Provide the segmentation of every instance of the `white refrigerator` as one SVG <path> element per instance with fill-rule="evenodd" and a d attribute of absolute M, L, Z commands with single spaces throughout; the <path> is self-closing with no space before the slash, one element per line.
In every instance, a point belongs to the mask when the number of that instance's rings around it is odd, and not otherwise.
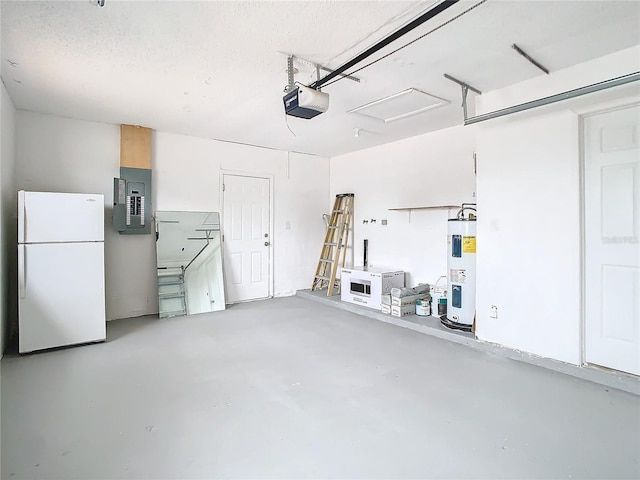
<path fill-rule="evenodd" d="M 23 353 L 55 347 L 106 340 L 106 333 L 104 261 L 104 196 L 100 194 L 73 194 L 18 191 L 18 240 L 19 352 Z"/>

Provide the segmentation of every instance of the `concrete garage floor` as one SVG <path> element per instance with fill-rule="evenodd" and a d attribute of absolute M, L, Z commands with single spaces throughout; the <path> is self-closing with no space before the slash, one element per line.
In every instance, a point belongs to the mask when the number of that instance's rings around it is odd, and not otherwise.
<path fill-rule="evenodd" d="M 235 305 L 224 312 L 163 321 L 149 317 L 109 322 L 107 343 L 21 356 L 9 354 L 2 361 L 2 478 L 81 478 L 356 478 L 638 478 L 640 474 L 640 397 L 621 391 L 419 333 L 297 297 Z"/>

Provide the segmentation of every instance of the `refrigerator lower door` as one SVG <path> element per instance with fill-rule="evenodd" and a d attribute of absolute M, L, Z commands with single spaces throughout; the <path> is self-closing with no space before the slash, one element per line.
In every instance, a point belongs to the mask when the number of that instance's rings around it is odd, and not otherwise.
<path fill-rule="evenodd" d="M 100 242 L 80 243 L 20 245 L 18 251 L 19 257 L 19 352 L 21 353 L 61 346 L 105 340 L 106 332 L 104 278 L 104 244 Z"/>

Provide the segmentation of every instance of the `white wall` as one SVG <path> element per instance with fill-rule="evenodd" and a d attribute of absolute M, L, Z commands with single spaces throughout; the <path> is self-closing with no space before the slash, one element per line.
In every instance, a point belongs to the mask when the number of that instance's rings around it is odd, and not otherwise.
<path fill-rule="evenodd" d="M 223 170 L 272 175 L 274 182 L 274 262 L 273 271 L 275 296 L 292 295 L 297 289 L 310 289 L 324 236 L 324 225 L 322 214 L 326 212 L 329 200 L 329 160 L 324 158 L 253 147 L 163 132 L 154 132 L 152 153 L 153 157 L 155 210 L 220 211 L 220 175 Z"/>
<path fill-rule="evenodd" d="M 274 259 L 275 295 L 291 295 L 297 290 L 310 287 L 324 231 L 321 215 L 328 201 L 328 159 L 291 153 L 288 165 L 287 153 L 162 132 L 154 132 L 152 151 L 154 210 L 186 210 L 219 211 L 219 176 L 221 168 L 246 172 L 272 174 L 274 179 Z M 111 319 L 158 313 L 155 265 L 155 240 L 153 235 L 121 236 L 111 228 L 113 178 L 119 176 L 119 126 L 64 118 L 57 116 L 18 111 L 16 129 L 16 180 L 18 189 L 34 190 L 103 193 L 105 197 L 105 243 L 107 318 Z M 288 221 L 291 229 L 285 229 Z"/>
<path fill-rule="evenodd" d="M 579 363 L 580 329 L 580 230 L 579 138 L 578 116 L 568 110 L 478 129 L 478 200 L 479 212 L 477 238 L 477 335 L 481 339 L 572 363 Z M 498 319 L 489 318 L 490 305 L 498 306 Z"/>
<path fill-rule="evenodd" d="M 475 141 L 473 128 L 456 127 L 336 157 L 331 159 L 331 194 L 355 193 L 355 265 L 363 265 L 363 239 L 369 239 L 369 265 L 401 269 L 408 273 L 405 279 L 408 286 L 423 282 L 433 283 L 446 272 L 447 218 L 456 214 L 457 210 L 394 212 L 389 208 L 447 205 L 459 205 L 463 202 L 474 202 L 475 182 L 473 157 Z M 381 225 L 381 219 L 387 219 L 388 226 Z M 371 223 L 362 224 L 365 219 Z"/>
<path fill-rule="evenodd" d="M 477 335 L 481 339 L 578 365 L 581 360 L 581 205 L 579 113 L 599 110 L 607 105 L 628 103 L 638 99 L 638 95 L 627 97 L 630 88 L 637 90 L 637 86 L 620 88 L 480 124 L 477 131 L 478 195 Z M 484 95 L 479 106 L 482 112 L 491 111 L 640 70 L 640 49 L 634 48 Z M 498 319 L 489 318 L 490 305 L 498 305 Z"/>
<path fill-rule="evenodd" d="M 580 238 L 579 113 L 603 108 L 604 102 L 637 102 L 637 93 L 630 97 L 628 86 L 482 124 L 475 129 L 457 127 L 333 158 L 331 160 L 155 131 L 153 138 L 154 210 L 220 210 L 220 174 L 222 169 L 274 176 L 274 294 L 287 295 L 300 288 L 309 288 L 324 233 L 323 213 L 328 213 L 335 193 L 352 192 L 356 194 L 355 223 L 356 265 L 362 260 L 362 239 L 370 239 L 370 264 L 405 269 L 408 283 L 431 282 L 446 272 L 446 211 L 389 212 L 389 208 L 451 204 L 474 201 L 473 150 L 478 150 L 478 266 L 477 333 L 479 338 L 572 363 L 580 362 Z M 112 179 L 119 171 L 119 127 L 19 111 L 16 115 L 16 180 L 18 189 L 104 192 L 108 208 L 112 203 Z M 157 312 L 154 236 L 122 237 L 107 227 L 107 311 L 110 319 Z M 640 70 L 640 46 L 482 96 L 477 109 L 480 113 Z M 489 305 L 498 305 L 499 319 L 488 319 Z M 378 223 L 363 225 L 362 219 L 376 219 Z M 105 223 L 110 226 L 110 209 Z"/>
<path fill-rule="evenodd" d="M 388 208 L 474 201 L 473 151 L 477 150 L 478 251 L 477 256 L 477 338 L 574 364 L 581 363 L 581 295 L 580 114 L 636 101 L 640 98 L 638 85 L 634 84 L 483 123 L 473 127 L 457 127 L 334 158 L 331 162 L 331 193 L 355 192 L 355 204 L 356 264 L 362 263 L 362 239 L 370 239 L 370 264 L 402 268 L 409 272 L 408 283 L 430 282 L 446 272 L 446 213 L 412 211 L 410 224 L 407 212 L 388 212 Z M 640 70 L 640 46 L 626 50 L 477 97 L 477 113 L 484 113 L 612 78 Z M 498 319 L 489 318 L 490 305 L 498 305 Z M 378 223 L 363 225 L 362 220 L 375 218 Z M 385 228 L 378 221 L 386 217 L 390 224 Z"/>
<path fill-rule="evenodd" d="M 1 194 L 0 199 L 0 358 L 4 351 L 6 344 L 15 328 L 17 317 L 16 293 L 15 288 L 17 276 L 16 246 L 17 238 L 16 212 L 17 198 L 15 183 L 15 121 L 16 111 L 5 87 L 1 81 L 1 99 L 0 100 L 1 120 L 0 142 L 1 146 L 0 173 Z"/>
<path fill-rule="evenodd" d="M 105 197 L 105 264 L 106 286 L 106 311 L 108 320 L 157 313 L 157 299 L 155 271 L 155 247 L 153 235 L 121 236 L 111 227 L 113 196 L 113 178 L 119 176 L 120 135 L 119 126 L 64 118 L 57 116 L 17 111 L 16 150 L 16 178 L 18 189 L 37 191 L 52 191 L 86 193 L 102 193 Z"/>

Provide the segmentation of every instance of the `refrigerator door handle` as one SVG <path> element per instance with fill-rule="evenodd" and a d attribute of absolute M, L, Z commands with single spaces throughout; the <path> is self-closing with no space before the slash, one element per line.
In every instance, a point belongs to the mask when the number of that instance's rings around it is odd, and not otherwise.
<path fill-rule="evenodd" d="M 23 300 L 26 296 L 26 275 L 25 268 L 26 264 L 25 259 L 25 245 L 21 244 L 18 247 L 18 259 L 19 291 L 19 298 Z"/>
<path fill-rule="evenodd" d="M 26 243 L 26 212 L 25 191 L 18 191 L 18 243 Z"/>

